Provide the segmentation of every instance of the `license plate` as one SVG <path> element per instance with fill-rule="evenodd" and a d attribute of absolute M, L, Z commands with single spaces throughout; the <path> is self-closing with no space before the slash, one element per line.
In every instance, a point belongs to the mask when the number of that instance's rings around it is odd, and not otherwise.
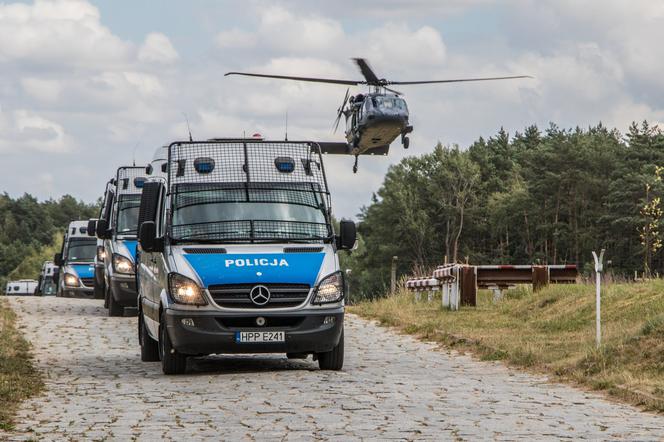
<path fill-rule="evenodd" d="M 235 339 L 237 343 L 281 343 L 285 342 L 285 331 L 248 331 L 246 332 L 236 332 Z"/>

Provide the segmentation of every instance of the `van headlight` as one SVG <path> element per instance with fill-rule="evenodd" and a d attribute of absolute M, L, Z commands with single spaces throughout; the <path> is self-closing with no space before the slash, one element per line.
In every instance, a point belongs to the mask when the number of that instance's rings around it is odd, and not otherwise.
<path fill-rule="evenodd" d="M 75 275 L 70 273 L 65 273 L 64 278 L 64 282 L 67 287 L 76 287 L 80 286 L 80 282 L 79 278 Z"/>
<path fill-rule="evenodd" d="M 117 254 L 113 254 L 113 260 L 112 258 L 113 267 L 114 271 L 118 273 L 127 274 L 134 274 L 134 264 L 127 258 L 121 255 Z"/>
<path fill-rule="evenodd" d="M 314 304 L 323 304 L 340 302 L 344 296 L 344 284 L 343 273 L 340 271 L 331 274 L 321 280 L 315 291 L 315 295 L 312 302 Z"/>
<path fill-rule="evenodd" d="M 169 293 L 176 303 L 191 305 L 206 305 L 207 303 L 203 294 L 203 289 L 193 280 L 177 273 L 169 273 Z"/>

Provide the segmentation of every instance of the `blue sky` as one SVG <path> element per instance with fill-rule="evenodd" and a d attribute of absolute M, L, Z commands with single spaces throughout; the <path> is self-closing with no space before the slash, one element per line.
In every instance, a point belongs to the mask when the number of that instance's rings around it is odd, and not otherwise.
<path fill-rule="evenodd" d="M 282 138 L 288 112 L 290 137 L 338 141 L 341 135 L 330 132 L 335 113 L 345 91 L 342 87 L 222 77 L 225 71 L 242 69 L 267 72 L 359 78 L 349 57 L 365 56 L 383 77 L 402 80 L 530 73 L 534 80 L 495 83 L 410 87 L 404 88 L 415 128 L 408 153 L 395 143 L 388 158 L 362 158 L 358 175 L 351 174 L 352 158 L 328 158 L 327 163 L 336 215 L 353 218 L 379 187 L 387 167 L 409 154 L 427 153 L 439 141 L 464 147 L 480 136 L 491 136 L 502 126 L 511 133 L 533 123 L 545 128 L 552 121 L 565 128 L 603 123 L 624 130 L 632 120 L 664 121 L 663 57 L 660 43 L 664 38 L 664 4 L 652 1 L 589 0 L 581 3 L 570 0 L 342 0 L 330 2 L 251 0 L 245 1 L 41 0 L 0 3 L 0 117 L 0 155 L 4 172 L 0 179 L 0 190 L 17 196 L 27 191 L 43 199 L 68 193 L 87 201 L 96 200 L 117 165 L 147 162 L 157 146 L 187 135 L 183 112 L 188 115 L 195 138 L 234 136 L 258 131 L 270 138 Z"/>

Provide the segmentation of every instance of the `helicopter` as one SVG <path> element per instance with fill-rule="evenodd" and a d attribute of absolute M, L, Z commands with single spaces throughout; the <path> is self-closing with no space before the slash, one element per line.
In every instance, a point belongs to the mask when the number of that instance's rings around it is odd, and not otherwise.
<path fill-rule="evenodd" d="M 341 105 L 337 110 L 337 116 L 333 125 L 335 133 L 338 128 L 341 118 L 346 117 L 345 143 L 320 143 L 323 153 L 336 154 L 347 154 L 356 156 L 352 172 L 357 173 L 359 155 L 367 154 L 378 155 L 387 155 L 390 145 L 398 136 L 404 148 L 408 149 L 410 141 L 408 136 L 413 130 L 413 126 L 409 124 L 409 113 L 407 103 L 402 97 L 403 93 L 391 88 L 392 85 L 411 85 L 466 82 L 533 78 L 527 75 L 439 80 L 409 81 L 393 81 L 378 77 L 365 58 L 353 58 L 365 80 L 350 80 L 251 73 L 245 72 L 227 72 L 225 76 L 235 75 L 266 78 L 355 86 L 364 85 L 369 86 L 369 92 L 350 96 L 350 86 L 347 90 Z"/>

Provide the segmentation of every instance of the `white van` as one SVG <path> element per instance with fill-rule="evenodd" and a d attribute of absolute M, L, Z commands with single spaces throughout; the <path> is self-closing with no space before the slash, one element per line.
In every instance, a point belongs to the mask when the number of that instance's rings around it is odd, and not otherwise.
<path fill-rule="evenodd" d="M 274 142 L 252 139 L 216 139 L 202 142 L 174 142 L 169 147 L 166 177 L 151 178 L 145 183 L 140 205 L 137 271 L 139 304 L 139 337 L 142 361 L 160 360 L 165 374 L 184 373 L 188 356 L 227 353 L 284 353 L 291 358 L 315 357 L 321 369 L 338 370 L 343 367 L 344 351 L 343 331 L 345 286 L 344 276 L 339 267 L 337 251 L 352 248 L 355 242 L 355 223 L 342 220 L 339 236 L 334 234 L 330 199 L 320 147 L 311 142 Z"/>
<path fill-rule="evenodd" d="M 26 279 L 21 280 L 13 281 L 8 282 L 6 286 L 5 293 L 6 295 L 19 296 L 27 296 L 34 295 L 37 288 L 38 283 L 36 280 Z"/>

